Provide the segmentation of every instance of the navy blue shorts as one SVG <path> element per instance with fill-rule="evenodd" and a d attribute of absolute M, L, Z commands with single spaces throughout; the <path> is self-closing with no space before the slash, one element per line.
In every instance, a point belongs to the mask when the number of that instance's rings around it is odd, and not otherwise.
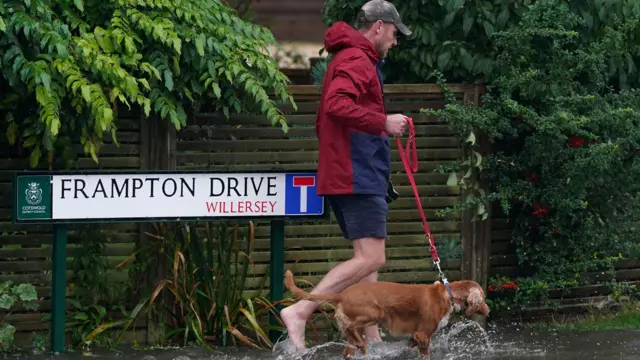
<path fill-rule="evenodd" d="M 345 239 L 352 240 L 368 237 L 382 238 L 386 238 L 387 234 L 386 226 L 387 222 L 388 205 L 384 196 L 356 194 L 347 194 L 343 195 L 332 195 L 326 196 L 339 224 L 341 230 Z"/>

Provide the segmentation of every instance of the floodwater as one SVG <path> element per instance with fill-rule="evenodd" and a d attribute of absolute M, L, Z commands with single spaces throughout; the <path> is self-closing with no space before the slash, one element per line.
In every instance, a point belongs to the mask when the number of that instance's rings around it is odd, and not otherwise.
<path fill-rule="evenodd" d="M 582 360 L 593 359 L 640 360 L 640 331 L 617 331 L 570 333 L 558 333 L 515 326 L 491 326 L 486 332 L 475 323 L 466 321 L 456 323 L 436 334 L 432 342 L 432 354 L 430 360 L 463 360 L 472 359 L 493 360 L 502 359 L 525 360 L 535 359 Z M 284 340 L 276 344 L 273 350 L 236 349 L 228 350 L 223 348 L 222 353 L 214 353 L 195 346 L 174 349 L 105 351 L 90 355 L 77 353 L 70 353 L 54 358 L 68 360 L 93 359 L 170 360 L 342 360 L 343 342 L 333 342 L 314 346 L 302 353 L 294 354 L 286 352 L 288 341 Z M 356 359 L 377 360 L 416 360 L 421 359 L 416 349 L 407 348 L 405 339 L 387 339 L 383 344 L 368 345 L 366 356 L 357 352 Z M 20 359 L 39 360 L 54 359 L 52 356 L 40 355 L 21 356 Z"/>

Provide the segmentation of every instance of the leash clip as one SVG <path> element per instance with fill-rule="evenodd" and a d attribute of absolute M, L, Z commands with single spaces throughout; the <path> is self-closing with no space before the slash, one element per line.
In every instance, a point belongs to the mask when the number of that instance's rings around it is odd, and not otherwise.
<path fill-rule="evenodd" d="M 438 276 L 440 279 L 444 279 L 444 281 L 447 281 L 445 276 L 442 270 L 441 271 L 440 263 L 440 259 L 436 260 L 438 261 L 434 261 L 434 264 L 438 271 Z"/>

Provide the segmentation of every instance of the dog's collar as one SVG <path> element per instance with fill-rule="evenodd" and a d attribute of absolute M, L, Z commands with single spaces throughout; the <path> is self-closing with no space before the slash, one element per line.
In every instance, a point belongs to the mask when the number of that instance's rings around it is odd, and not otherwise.
<path fill-rule="evenodd" d="M 441 277 L 441 280 L 447 291 L 450 297 L 451 302 L 451 306 L 454 307 L 455 305 L 454 297 L 449 283 L 445 276 Z"/>

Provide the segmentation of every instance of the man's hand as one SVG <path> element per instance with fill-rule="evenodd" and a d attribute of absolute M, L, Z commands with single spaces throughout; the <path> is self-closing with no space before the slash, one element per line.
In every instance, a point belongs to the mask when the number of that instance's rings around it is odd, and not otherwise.
<path fill-rule="evenodd" d="M 396 136 L 402 136 L 405 132 L 408 121 L 406 116 L 401 114 L 394 114 L 392 115 L 388 115 L 386 119 L 385 130 L 390 134 Z"/>

